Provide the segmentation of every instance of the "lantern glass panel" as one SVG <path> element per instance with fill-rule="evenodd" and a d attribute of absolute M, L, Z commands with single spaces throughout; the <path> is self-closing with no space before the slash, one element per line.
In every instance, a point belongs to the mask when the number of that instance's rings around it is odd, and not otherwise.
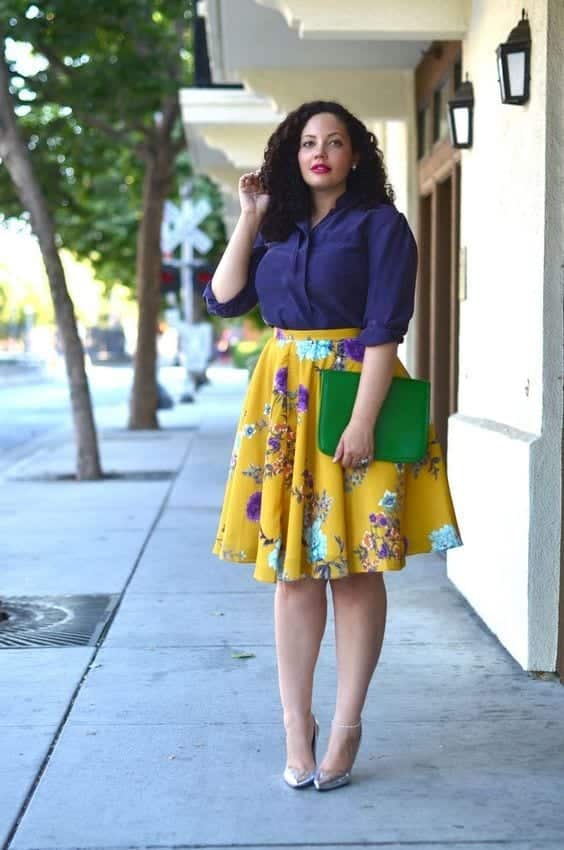
<path fill-rule="evenodd" d="M 454 126 L 455 143 L 459 145 L 461 144 L 466 145 L 469 143 L 469 123 L 470 111 L 467 106 L 462 106 L 460 107 L 454 107 L 452 111 Z"/>
<path fill-rule="evenodd" d="M 510 97 L 520 97 L 524 96 L 525 80 L 525 51 L 511 52 L 507 56 L 507 60 L 509 80 Z"/>
<path fill-rule="evenodd" d="M 503 57 L 501 51 L 500 51 L 497 58 L 498 66 L 499 83 L 500 87 L 501 97 L 502 101 L 505 101 L 506 96 L 505 89 L 504 68 Z"/>

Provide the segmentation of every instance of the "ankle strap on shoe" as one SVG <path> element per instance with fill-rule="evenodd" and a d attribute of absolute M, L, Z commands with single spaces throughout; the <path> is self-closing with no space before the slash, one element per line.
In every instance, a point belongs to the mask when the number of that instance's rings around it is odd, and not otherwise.
<path fill-rule="evenodd" d="M 357 728 L 361 726 L 361 722 L 360 719 L 357 723 L 351 724 L 347 724 L 339 723 L 333 719 L 332 724 L 340 728 Z"/>

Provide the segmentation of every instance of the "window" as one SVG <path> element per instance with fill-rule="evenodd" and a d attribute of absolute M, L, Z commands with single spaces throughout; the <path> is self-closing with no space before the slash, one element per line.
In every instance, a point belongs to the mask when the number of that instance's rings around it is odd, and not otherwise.
<path fill-rule="evenodd" d="M 448 110 L 447 101 L 451 95 L 450 74 L 448 78 L 444 79 L 435 90 L 433 94 L 433 143 L 437 142 L 442 139 L 448 136 Z"/>
<path fill-rule="evenodd" d="M 416 124 L 417 140 L 417 156 L 419 161 L 431 154 L 435 146 L 449 140 L 448 111 L 448 102 L 460 86 L 462 81 L 462 58 L 459 52 L 453 55 L 451 51 L 452 60 L 442 61 L 440 53 L 422 61 L 423 71 L 419 70 L 419 78 L 416 84 L 417 102 Z M 437 67 L 436 62 L 440 63 Z"/>
<path fill-rule="evenodd" d="M 462 81 L 462 64 L 460 59 L 455 62 L 453 69 L 453 92 L 456 92 L 460 86 Z"/>
<path fill-rule="evenodd" d="M 425 108 L 423 108 L 418 110 L 417 117 L 417 156 L 419 160 L 424 156 L 425 152 Z"/>

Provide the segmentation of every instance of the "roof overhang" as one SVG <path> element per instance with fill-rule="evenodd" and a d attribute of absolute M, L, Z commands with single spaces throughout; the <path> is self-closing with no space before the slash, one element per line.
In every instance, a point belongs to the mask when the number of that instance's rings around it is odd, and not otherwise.
<path fill-rule="evenodd" d="M 199 160 L 198 167 L 202 168 L 203 160 L 215 168 L 235 168 L 243 171 L 257 168 L 262 161 L 265 141 L 284 117 L 273 108 L 267 99 L 241 89 L 201 88 L 187 88 L 179 91 L 183 122 L 188 136 L 188 141 L 193 145 L 196 139 L 195 153 Z"/>
<path fill-rule="evenodd" d="M 471 0 L 396 0 L 392 3 L 387 0 L 323 0 L 256 0 L 257 4 L 277 11 L 283 16 L 288 26 L 302 39 L 328 39 L 332 38 L 377 41 L 459 40 L 463 38 L 468 28 L 471 10 Z"/>
<path fill-rule="evenodd" d="M 278 112 L 285 113 L 297 108 L 301 103 L 311 100 L 336 100 L 367 122 L 391 120 L 403 120 L 412 108 L 413 72 L 409 70 L 349 69 L 313 69 L 306 75 L 299 69 L 260 69 L 249 67 L 241 69 L 241 79 L 247 89 L 270 100 Z"/>
<path fill-rule="evenodd" d="M 199 0 L 198 9 L 206 18 L 207 43 L 210 60 L 212 78 L 215 83 L 240 82 L 242 68 L 269 69 L 302 69 L 305 74 L 317 68 L 339 70 L 370 69 L 412 69 L 418 64 L 422 53 L 429 45 L 428 39 L 388 39 L 381 43 L 373 43 L 373 36 L 362 31 L 362 15 L 356 20 L 360 35 L 356 41 L 350 34 L 343 37 L 340 31 L 332 32 L 327 40 L 304 41 L 296 30 L 289 27 L 274 3 L 272 9 L 251 0 Z M 358 6 L 352 1 L 346 8 Z"/>

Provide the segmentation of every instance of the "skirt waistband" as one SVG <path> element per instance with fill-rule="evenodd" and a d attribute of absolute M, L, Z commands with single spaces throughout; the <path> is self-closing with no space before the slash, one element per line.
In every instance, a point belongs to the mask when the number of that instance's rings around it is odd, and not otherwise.
<path fill-rule="evenodd" d="M 274 327 L 273 334 L 276 339 L 294 340 L 340 340 L 358 337 L 361 332 L 361 328 L 350 328 L 308 329 L 299 329 L 295 330 L 291 329 L 285 329 Z"/>

